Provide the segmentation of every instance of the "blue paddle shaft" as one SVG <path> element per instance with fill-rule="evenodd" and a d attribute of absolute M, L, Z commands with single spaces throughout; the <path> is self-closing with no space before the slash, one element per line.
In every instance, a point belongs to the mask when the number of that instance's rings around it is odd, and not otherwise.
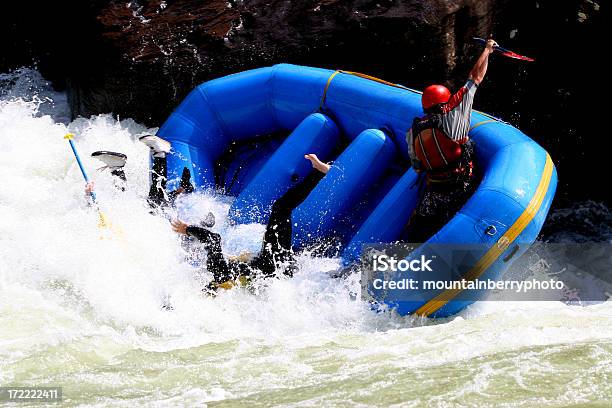
<path fill-rule="evenodd" d="M 80 159 L 80 157 L 77 151 L 72 139 L 68 139 L 69 143 L 71 147 L 84 179 L 85 179 L 86 183 L 89 183 L 89 179 L 82 163 Z M 95 203 L 96 199 L 96 195 L 94 191 L 91 191 L 90 195 Z"/>
<path fill-rule="evenodd" d="M 486 39 L 475 37 L 473 37 L 473 41 L 486 45 L 487 41 Z M 493 47 L 495 48 L 493 49 L 503 52 L 511 52 L 511 51 L 498 45 L 497 45 Z"/>

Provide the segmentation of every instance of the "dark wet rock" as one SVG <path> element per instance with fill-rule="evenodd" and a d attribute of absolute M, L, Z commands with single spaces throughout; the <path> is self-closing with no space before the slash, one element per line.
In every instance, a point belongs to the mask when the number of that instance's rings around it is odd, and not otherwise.
<path fill-rule="evenodd" d="M 74 31 L 60 27 L 61 33 L 48 33 L 57 38 L 55 46 L 74 44 L 73 37 L 78 35 L 77 43 L 86 42 L 69 58 L 81 68 L 69 71 L 66 80 L 74 115 L 88 115 L 103 112 L 112 112 L 154 124 L 160 123 L 187 92 L 200 82 L 236 71 L 281 62 L 288 62 L 365 71 L 396 80 L 407 80 L 416 85 L 439 78 L 447 79 L 460 63 L 470 36 L 491 33 L 497 0 L 428 1 L 354 0 L 292 1 L 266 0 L 166 0 L 134 1 L 94 1 L 74 9 L 78 26 Z M 66 72 L 67 61 L 55 61 L 58 72 Z M 53 26 L 41 16 L 40 25 Z M 53 48 L 53 44 L 45 43 L 44 48 Z M 62 14 L 55 10 L 49 10 L 54 14 Z"/>
<path fill-rule="evenodd" d="M 595 0 L 530 0 L 524 1 L 492 0 L 159 0 L 69 0 L 60 2 L 16 2 L 17 12 L 1 14 L 0 29 L 7 50 L 0 54 L 0 71 L 36 63 L 39 70 L 59 87 L 67 89 L 74 116 L 110 112 L 158 126 L 190 90 L 200 82 L 238 71 L 283 62 L 359 71 L 417 88 L 440 81 L 454 88 L 462 83 L 479 49 L 470 43 L 471 36 L 493 34 L 504 45 L 536 58 L 533 65 L 494 57 L 489 77 L 480 90 L 476 102 L 477 108 L 496 114 L 522 129 L 550 151 L 560 171 L 561 199 L 607 197 L 606 188 L 591 189 L 582 174 L 603 174 L 603 150 L 593 141 L 602 131 L 601 121 L 588 119 L 605 116 L 603 99 L 596 78 L 604 79 L 602 55 L 603 23 L 609 5 Z"/>

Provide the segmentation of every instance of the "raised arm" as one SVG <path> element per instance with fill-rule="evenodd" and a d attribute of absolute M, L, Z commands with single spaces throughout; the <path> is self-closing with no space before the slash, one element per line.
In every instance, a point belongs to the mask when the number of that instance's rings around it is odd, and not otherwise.
<path fill-rule="evenodd" d="M 487 72 L 489 55 L 494 51 L 494 47 L 498 44 L 492 39 L 489 39 L 484 50 L 476 62 L 469 75 L 469 79 L 478 85 L 482 82 Z"/>

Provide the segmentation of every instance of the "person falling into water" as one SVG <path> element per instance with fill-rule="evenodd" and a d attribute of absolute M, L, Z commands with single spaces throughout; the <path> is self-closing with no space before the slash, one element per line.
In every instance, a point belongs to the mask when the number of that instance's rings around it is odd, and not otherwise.
<path fill-rule="evenodd" d="M 287 276 L 292 276 L 295 269 L 295 261 L 291 242 L 292 234 L 291 211 L 303 201 L 317 184 L 329 171 L 330 165 L 320 161 L 316 154 L 308 154 L 304 156 L 317 171 L 313 172 L 299 184 L 293 187 L 273 204 L 268 224 L 265 232 L 261 251 L 254 257 L 249 260 L 245 257 L 227 258 L 223 255 L 220 235 L 201 226 L 189 225 L 177 219 L 172 222 L 172 228 L 178 233 L 194 237 L 203 243 L 207 253 L 207 270 L 213 274 L 214 279 L 209 288 L 214 289 L 218 287 L 228 288 L 234 285 L 236 281 L 257 276 L 270 277 L 275 275 L 278 270 Z"/>
<path fill-rule="evenodd" d="M 220 235 L 207 230 L 216 224 L 214 216 L 211 212 L 199 225 L 189 225 L 177 219 L 172 222 L 172 229 L 178 233 L 193 237 L 202 242 L 207 253 L 207 270 L 213 274 L 213 281 L 209 288 L 213 290 L 218 287 L 230 288 L 238 278 L 249 278 L 256 275 L 266 277 L 274 276 L 277 270 L 281 270 L 285 276 L 292 276 L 295 267 L 291 241 L 292 234 L 291 211 L 304 200 L 310 192 L 329 170 L 331 166 L 320 161 L 316 154 L 308 154 L 304 156 L 317 171 L 310 174 L 304 181 L 293 187 L 273 204 L 260 253 L 253 257 L 247 255 L 227 258 L 223 255 Z M 172 204 L 179 195 L 193 192 L 194 189 L 190 182 L 190 171 L 184 167 L 180 187 L 176 190 L 166 194 L 167 169 L 166 155 L 171 153 L 171 144 L 158 136 L 148 135 L 138 139 L 150 148 L 153 160 L 153 168 L 151 172 L 151 184 L 148 200 L 151 207 L 162 208 Z M 124 192 L 126 185 L 126 177 L 123 169 L 127 159 L 123 153 L 100 151 L 91 155 L 106 164 L 101 170 L 110 170 L 115 179 L 115 186 Z M 94 182 L 86 184 L 85 192 L 89 196 L 94 188 Z"/>
<path fill-rule="evenodd" d="M 475 187 L 473 159 L 473 147 L 468 135 L 473 101 L 476 90 L 486 75 L 489 57 L 497 44 L 494 40 L 489 39 L 484 50 L 470 72 L 467 83 L 454 95 L 443 85 L 431 85 L 424 90 L 422 97 L 422 104 L 425 116 L 415 118 L 406 138 L 412 166 L 416 171 L 426 176 L 426 182 L 420 202 L 408 222 L 406 233 L 407 240 L 417 243 L 424 242 L 437 231 L 460 209 Z"/>

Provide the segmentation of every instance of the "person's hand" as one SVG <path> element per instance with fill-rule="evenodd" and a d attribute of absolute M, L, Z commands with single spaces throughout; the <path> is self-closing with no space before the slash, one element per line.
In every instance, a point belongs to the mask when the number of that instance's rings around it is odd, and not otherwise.
<path fill-rule="evenodd" d="M 94 183 L 93 181 L 89 181 L 85 186 L 85 193 L 86 195 L 90 195 L 94 190 Z"/>
<path fill-rule="evenodd" d="M 180 234 L 187 234 L 186 230 L 188 226 L 189 225 L 185 223 L 178 219 L 171 221 L 172 230 Z"/>
<path fill-rule="evenodd" d="M 498 46 L 497 42 L 491 38 L 487 40 L 486 44 L 486 48 L 489 52 L 493 52 L 495 47 Z"/>
<path fill-rule="evenodd" d="M 303 157 L 311 162 L 312 166 L 312 167 L 325 174 L 327 174 L 330 168 L 331 167 L 327 164 L 320 161 L 316 154 L 307 154 Z"/>

